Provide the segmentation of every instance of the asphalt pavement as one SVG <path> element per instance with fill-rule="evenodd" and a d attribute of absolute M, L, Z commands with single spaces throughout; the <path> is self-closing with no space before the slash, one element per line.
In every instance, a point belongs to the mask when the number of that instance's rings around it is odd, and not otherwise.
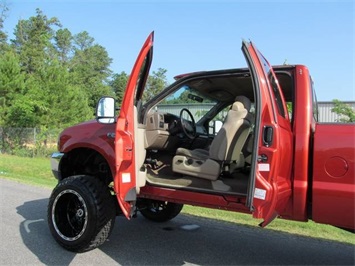
<path fill-rule="evenodd" d="M 260 228 L 256 228 L 181 214 L 173 220 L 166 223 L 155 223 L 147 220 L 140 216 L 129 221 L 122 217 L 117 217 L 115 227 L 109 240 L 100 247 L 89 252 L 78 254 L 67 251 L 58 245 L 51 236 L 47 224 L 46 212 L 49 196 L 52 190 L 18 183 L 0 178 L 0 199 L 1 209 L 0 226 L 1 230 L 0 265 L 355 265 L 355 246 L 332 241 L 328 241 L 282 233 Z"/>

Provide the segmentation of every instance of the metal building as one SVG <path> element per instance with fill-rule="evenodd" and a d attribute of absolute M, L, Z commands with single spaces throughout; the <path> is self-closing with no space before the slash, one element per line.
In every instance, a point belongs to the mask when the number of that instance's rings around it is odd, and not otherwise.
<path fill-rule="evenodd" d="M 318 108 L 319 118 L 319 122 L 327 122 L 325 123 L 339 122 L 340 116 L 335 113 L 334 113 L 331 111 L 334 106 L 334 103 L 331 101 L 325 101 L 323 102 L 318 102 Z M 344 103 L 348 105 L 353 108 L 354 112 L 355 110 L 355 102 L 353 101 L 346 101 L 348 102 L 341 101 Z"/>

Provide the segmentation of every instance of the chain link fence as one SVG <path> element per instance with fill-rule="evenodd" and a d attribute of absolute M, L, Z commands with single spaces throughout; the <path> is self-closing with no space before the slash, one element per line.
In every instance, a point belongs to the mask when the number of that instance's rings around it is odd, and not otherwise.
<path fill-rule="evenodd" d="M 0 153 L 4 153 L 14 155 L 28 157 L 39 157 L 48 156 L 57 149 L 57 140 L 61 129 L 42 130 L 38 128 L 22 128 L 0 127 Z"/>

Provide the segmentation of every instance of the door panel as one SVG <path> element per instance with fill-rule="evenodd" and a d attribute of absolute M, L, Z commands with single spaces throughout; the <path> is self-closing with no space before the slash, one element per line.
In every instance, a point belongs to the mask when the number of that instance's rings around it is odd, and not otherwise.
<path fill-rule="evenodd" d="M 260 226 L 265 226 L 269 223 L 282 212 L 284 211 L 291 198 L 291 174 L 293 147 L 292 133 L 286 105 L 280 88 L 274 73 L 270 65 L 255 47 L 250 43 L 243 42 L 242 49 L 250 67 L 255 92 L 256 120 L 256 124 L 257 136 L 254 144 L 258 146 L 255 149 L 258 159 L 252 171 L 252 180 L 249 185 L 247 204 L 253 211 L 253 217 L 265 219 Z"/>
<path fill-rule="evenodd" d="M 154 33 L 152 32 L 146 40 L 137 58 L 128 81 L 124 97 L 122 103 L 119 116 L 117 120 L 115 142 L 116 170 L 114 186 L 120 206 L 126 217 L 129 218 L 133 215 L 133 211 L 136 199 L 136 183 L 137 173 L 136 169 L 135 140 L 135 128 L 138 128 L 137 112 L 135 110 L 140 101 L 149 72 L 150 65 L 151 65 L 153 49 L 153 41 Z"/>

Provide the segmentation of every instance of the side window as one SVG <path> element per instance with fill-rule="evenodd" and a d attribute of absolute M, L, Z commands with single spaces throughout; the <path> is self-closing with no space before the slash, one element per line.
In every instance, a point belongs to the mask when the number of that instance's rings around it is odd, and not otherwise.
<path fill-rule="evenodd" d="M 285 118 L 286 117 L 285 113 L 286 113 L 284 108 L 283 105 L 282 96 L 281 98 L 280 90 L 277 79 L 275 77 L 271 71 L 269 74 L 269 80 L 274 96 L 275 101 L 278 111 L 281 116 Z"/>
<path fill-rule="evenodd" d="M 291 102 L 287 102 L 286 105 L 288 113 L 290 120 L 292 120 L 293 116 L 293 103 Z"/>
<path fill-rule="evenodd" d="M 319 118 L 318 104 L 316 95 L 314 87 L 314 84 L 311 78 L 310 77 L 310 81 L 312 89 L 313 105 L 313 116 L 316 122 L 318 122 Z"/>
<path fill-rule="evenodd" d="M 228 106 L 224 108 L 211 120 L 210 120 L 208 125 L 209 129 L 209 134 L 212 135 L 217 135 L 218 132 L 222 127 L 224 123 L 227 116 L 229 110 L 231 109 L 232 105 L 228 105 Z M 251 103 L 250 113 L 255 116 L 255 104 L 253 103 Z M 254 128 L 254 124 L 253 122 L 252 128 Z"/>
<path fill-rule="evenodd" d="M 148 79 L 149 73 L 150 64 L 152 60 L 152 48 L 148 53 L 146 57 L 145 56 L 144 61 L 140 69 L 139 75 L 137 79 L 135 90 L 134 100 L 134 104 L 137 105 L 137 104 L 141 99 L 142 101 L 143 94 L 144 92 L 147 79 Z M 144 103 L 146 100 L 147 99 L 143 99 Z"/>
<path fill-rule="evenodd" d="M 259 53 L 259 57 L 263 66 L 264 70 L 267 75 L 272 92 L 275 103 L 276 104 L 279 115 L 285 118 L 288 117 L 283 102 L 283 98 L 280 86 L 276 77 L 271 68 L 269 64 L 260 52 Z"/>
<path fill-rule="evenodd" d="M 219 112 L 209 123 L 209 134 L 212 135 L 216 135 L 218 132 L 222 127 L 228 112 L 230 110 L 231 106 L 232 105 L 229 105 Z"/>

